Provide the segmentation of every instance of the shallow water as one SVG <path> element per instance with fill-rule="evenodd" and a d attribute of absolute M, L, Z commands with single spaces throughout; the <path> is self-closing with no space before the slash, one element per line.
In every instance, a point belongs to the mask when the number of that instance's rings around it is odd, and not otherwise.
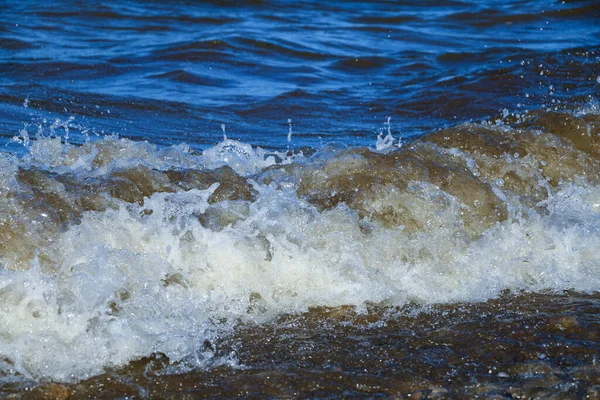
<path fill-rule="evenodd" d="M 550 398 L 597 398 L 600 379 L 597 347 L 599 327 L 600 297 L 567 292 L 562 295 L 536 294 L 503 297 L 485 303 L 437 306 L 425 309 L 409 307 L 400 310 L 372 307 L 367 315 L 357 315 L 352 308 L 314 309 L 303 315 L 287 316 L 268 324 L 241 328 L 235 335 L 210 346 L 211 350 L 223 355 L 234 350 L 245 367 L 236 369 L 222 367 L 185 373 L 164 374 L 165 358 L 161 355 L 143 359 L 124 368 L 73 385 L 20 383 L 6 387 L 5 392 L 18 392 L 26 398 L 38 398 L 45 395 L 65 398 L 114 397 L 193 398 L 235 397 L 304 398 L 373 397 L 386 398 Z"/>
<path fill-rule="evenodd" d="M 600 288 L 600 114 L 596 97 L 600 86 L 599 7 L 593 2 L 429 3 L 418 6 L 394 3 L 318 4 L 175 4 L 128 2 L 118 6 L 71 3 L 58 8 L 33 2 L 6 3 L 0 19 L 0 132 L 5 152 L 0 153 L 0 395 L 16 397 L 166 397 L 170 396 L 373 397 L 599 397 L 598 295 Z"/>

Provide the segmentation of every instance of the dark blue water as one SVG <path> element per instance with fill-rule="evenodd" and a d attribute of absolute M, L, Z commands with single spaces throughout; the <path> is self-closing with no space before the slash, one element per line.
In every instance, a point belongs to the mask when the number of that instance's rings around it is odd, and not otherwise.
<path fill-rule="evenodd" d="M 4 1 L 0 6 L 0 133 L 3 145 L 27 123 L 32 134 L 40 124 L 46 133 L 56 120 L 69 121 L 71 142 L 84 142 L 87 136 L 111 134 L 162 144 L 185 142 L 198 149 L 214 144 L 222 137 L 221 124 L 225 124 L 230 137 L 268 148 L 284 148 L 291 118 L 294 136 L 293 146 L 314 146 L 334 140 L 350 144 L 371 144 L 389 116 L 393 132 L 409 136 L 472 119 L 482 119 L 506 109 L 512 112 L 564 103 L 569 107 L 595 99 L 599 91 L 600 9 L 596 1 L 386 2 L 252 2 L 242 5 L 235 2 L 149 2 L 123 1 L 112 5 L 104 2 L 78 2 Z"/>

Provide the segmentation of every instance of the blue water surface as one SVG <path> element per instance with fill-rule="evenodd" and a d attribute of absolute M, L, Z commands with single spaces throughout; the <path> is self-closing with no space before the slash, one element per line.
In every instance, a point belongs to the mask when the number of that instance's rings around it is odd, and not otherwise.
<path fill-rule="evenodd" d="M 481 119 L 497 113 L 544 107 L 569 107 L 595 100 L 600 88 L 600 8 L 596 1 L 425 1 L 277 2 L 265 1 L 159 2 L 139 1 L 103 2 L 8 0 L 0 4 L 0 145 L 6 150 L 19 152 L 23 147 L 11 140 L 24 127 L 32 138 L 36 133 L 68 135 L 70 142 L 79 143 L 109 134 L 166 145 L 184 142 L 200 150 L 221 140 L 223 133 L 220 125 L 225 123 L 228 136 L 268 148 L 286 148 L 290 119 L 293 131 L 292 147 L 315 146 L 335 140 L 350 145 L 371 145 L 389 116 L 393 133 L 407 137 L 473 119 Z"/>

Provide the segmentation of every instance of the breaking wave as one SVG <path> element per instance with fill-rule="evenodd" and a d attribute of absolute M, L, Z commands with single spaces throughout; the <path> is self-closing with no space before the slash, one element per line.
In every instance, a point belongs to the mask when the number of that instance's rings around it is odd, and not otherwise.
<path fill-rule="evenodd" d="M 216 357 L 209 342 L 232 332 L 239 323 L 262 323 L 280 315 L 305 311 L 311 307 L 353 305 L 359 309 L 371 303 L 393 306 L 487 300 L 507 291 L 599 291 L 600 263 L 596 253 L 600 237 L 600 116 L 592 109 L 576 113 L 536 111 L 440 130 L 399 147 L 381 140 L 377 149 L 331 143 L 318 149 L 290 152 L 266 151 L 235 140 L 225 140 L 199 154 L 184 145 L 165 148 L 110 136 L 75 147 L 60 137 L 40 137 L 30 142 L 27 155 L 0 154 L 0 379 L 45 378 L 62 381 L 80 380 L 156 352 L 167 356 L 174 368 L 185 369 L 236 363 L 234 354 Z"/>

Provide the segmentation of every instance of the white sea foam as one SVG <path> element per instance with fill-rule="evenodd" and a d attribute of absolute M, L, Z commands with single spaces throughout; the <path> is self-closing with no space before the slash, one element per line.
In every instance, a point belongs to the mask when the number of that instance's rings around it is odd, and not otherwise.
<path fill-rule="evenodd" d="M 116 209 L 84 213 L 80 223 L 57 232 L 46 253 L 56 255 L 57 270 L 43 272 L 35 258 L 29 271 L 0 269 L 0 358 L 7 360 L 0 368 L 33 378 L 48 377 L 59 381 L 82 379 L 155 352 L 162 353 L 185 368 L 203 367 L 220 362 L 235 363 L 234 357 L 214 358 L 211 351 L 202 350 L 202 342 L 230 333 L 237 321 L 264 321 L 286 313 L 302 312 L 313 306 L 363 305 L 368 301 L 400 306 L 410 301 L 429 303 L 485 300 L 498 296 L 504 289 L 600 291 L 600 261 L 596 255 L 600 237 L 600 186 L 564 184 L 544 203 L 545 214 L 530 209 L 526 220 L 517 215 L 488 229 L 474 241 L 454 223 L 462 205 L 429 182 L 411 182 L 417 195 L 412 213 L 425 215 L 433 228 L 409 233 L 401 227 L 389 228 L 374 222 L 365 230 L 357 214 L 343 203 L 323 212 L 297 196 L 293 189 L 252 183 L 257 193 L 255 201 L 233 200 L 210 205 L 208 199 L 219 183 L 207 189 L 173 193 L 155 193 L 140 205 L 123 203 Z M 76 150 L 51 140 L 33 149 L 24 160 L 2 155 L 0 181 L 3 188 L 13 179 L 17 163 L 42 164 L 56 169 L 67 168 L 79 173 L 106 173 L 112 168 L 145 163 L 157 168 L 196 165 L 207 169 L 227 165 L 246 176 L 275 163 L 275 159 L 248 145 L 228 139 L 197 157 L 181 147 L 163 151 L 152 146 L 111 138 L 103 144 L 115 151 L 104 166 L 93 166 L 91 155 L 104 150 L 92 143 Z M 239 221 L 216 231 L 202 225 L 200 217 L 214 206 L 235 212 Z M 394 193 L 382 188 L 382 197 L 399 195 Z"/>
<path fill-rule="evenodd" d="M 165 170 L 171 168 L 205 168 L 212 169 L 227 165 L 241 175 L 250 175 L 272 165 L 276 164 L 276 158 L 281 163 L 288 163 L 300 156 L 288 157 L 285 153 L 273 151 L 268 152 L 259 147 L 253 147 L 249 144 L 230 139 L 225 139 L 221 142 L 203 151 L 201 155 L 193 153 L 187 145 L 183 144 L 164 148 L 160 148 L 146 141 L 136 142 L 127 139 L 114 136 L 108 136 L 99 141 L 88 142 L 81 146 L 74 146 L 64 142 L 64 138 L 57 136 L 41 137 L 31 143 L 28 147 L 29 153 L 23 158 L 23 164 L 40 165 L 58 172 L 68 172 L 72 173 L 102 175 L 116 169 L 131 167 L 135 165 L 144 165 L 154 169 Z M 101 152 L 101 164 L 96 161 Z"/>

